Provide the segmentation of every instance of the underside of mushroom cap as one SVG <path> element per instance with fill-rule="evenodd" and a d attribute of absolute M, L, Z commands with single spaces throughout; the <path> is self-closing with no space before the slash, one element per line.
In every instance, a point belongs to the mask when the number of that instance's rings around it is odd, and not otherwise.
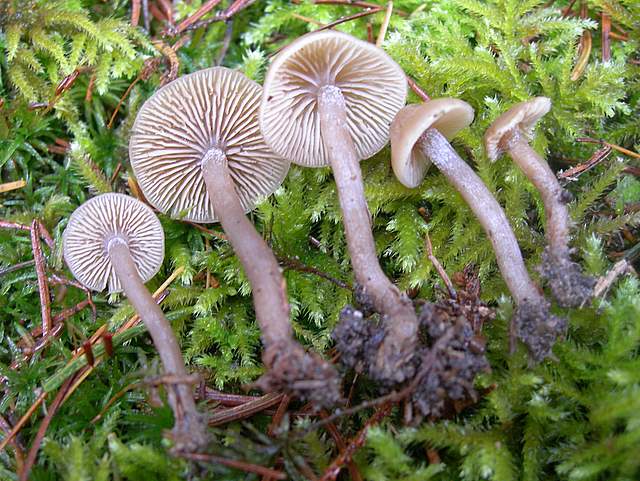
<path fill-rule="evenodd" d="M 211 149 L 220 149 L 226 156 L 229 172 L 242 205 L 247 213 L 253 208 L 257 200 L 272 193 L 282 182 L 289 168 L 289 163 L 271 151 L 264 141 L 258 125 L 258 112 L 262 88 L 241 73 L 222 67 L 214 67 L 183 76 L 159 90 L 143 105 L 135 121 L 129 148 L 131 164 L 145 196 L 153 206 L 173 217 L 196 222 L 215 222 L 218 218 L 212 207 L 201 170 L 202 157 Z"/>
<path fill-rule="evenodd" d="M 320 121 L 318 107 L 318 95 L 323 86 L 334 86 L 339 88 L 345 100 L 348 129 L 354 142 L 358 159 L 365 159 L 372 156 L 388 143 L 389 126 L 395 114 L 404 105 L 407 93 L 406 78 L 403 71 L 385 52 L 374 45 L 357 39 L 347 34 L 328 30 L 309 34 L 300 38 L 284 49 L 276 56 L 269 69 L 264 84 L 264 94 L 260 111 L 260 125 L 266 140 L 275 152 L 297 164 L 312 167 L 321 167 L 329 164 L 329 157 L 321 135 Z"/>
<path fill-rule="evenodd" d="M 91 290 L 102 291 L 108 287 L 108 293 L 122 292 L 121 284 L 112 266 L 108 251 L 109 242 L 126 242 L 139 274 L 144 283 L 152 278 L 159 270 L 164 258 L 164 234 L 161 224 L 154 213 L 147 205 L 132 197 L 123 194 L 107 193 L 90 199 L 74 211 L 63 234 L 63 254 L 66 262 L 74 277 L 82 284 Z"/>
<path fill-rule="evenodd" d="M 546 97 L 535 97 L 527 101 L 517 103 L 496 119 L 485 133 L 484 140 L 486 152 L 491 161 L 495 161 L 508 149 L 507 144 L 514 132 L 521 135 L 530 138 L 537 123 L 551 108 L 551 100 Z"/>
<path fill-rule="evenodd" d="M 422 181 L 431 163 L 416 144 L 424 132 L 430 128 L 435 128 L 448 139 L 452 138 L 462 129 L 470 125 L 474 118 L 474 112 L 471 106 L 463 101 L 451 98 L 439 98 L 420 104 L 408 105 L 400 110 L 391 124 L 390 133 L 392 156 L 392 168 L 399 181 L 404 185 L 411 188 L 417 187 Z"/>

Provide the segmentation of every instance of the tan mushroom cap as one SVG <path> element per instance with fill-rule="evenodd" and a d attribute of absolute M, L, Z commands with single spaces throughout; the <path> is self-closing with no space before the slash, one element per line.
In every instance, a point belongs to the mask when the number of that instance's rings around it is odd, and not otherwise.
<path fill-rule="evenodd" d="M 537 122 L 551 109 L 551 100 L 546 97 L 535 97 L 527 101 L 517 103 L 495 120 L 486 132 L 484 138 L 485 148 L 488 156 L 491 161 L 496 161 L 507 149 L 505 146 L 508 142 L 512 133 L 516 131 L 530 139 Z"/>
<path fill-rule="evenodd" d="M 143 283 L 152 278 L 159 270 L 164 258 L 164 234 L 161 224 L 154 213 L 147 205 L 132 197 L 123 194 L 107 193 L 90 199 L 73 212 L 63 235 L 63 256 L 74 277 L 82 284 L 91 290 L 102 291 L 108 286 L 109 293 L 122 292 L 121 284 L 112 267 L 107 248 L 109 240 L 120 238 L 126 242 Z"/>
<path fill-rule="evenodd" d="M 471 106 L 465 102 L 454 98 L 439 98 L 420 104 L 409 105 L 400 110 L 391 124 L 390 133 L 392 157 L 392 168 L 399 181 L 404 185 L 411 188 L 417 187 L 422 181 L 431 163 L 416 144 L 424 132 L 430 128 L 435 128 L 448 139 L 452 138 L 457 132 L 471 124 L 474 118 L 474 112 Z"/>
<path fill-rule="evenodd" d="M 317 100 L 318 91 L 324 86 L 335 85 L 340 89 L 345 99 L 348 127 L 359 158 L 364 159 L 372 156 L 388 143 L 389 126 L 395 114 L 405 103 L 407 92 L 407 82 L 403 71 L 385 52 L 374 45 L 340 32 L 327 30 L 303 36 L 284 49 L 276 56 L 269 69 L 264 84 L 264 93 L 260 113 L 260 125 L 266 140 L 274 151 L 296 164 L 313 167 L 329 165 L 329 157 L 321 137 Z"/>
<path fill-rule="evenodd" d="M 131 164 L 144 194 L 152 205 L 171 216 L 195 222 L 215 222 L 218 218 L 211 205 L 201 170 L 200 161 L 209 148 L 220 148 L 227 157 L 229 170 L 242 205 L 246 212 L 251 210 L 259 198 L 271 194 L 283 182 L 290 164 L 270 150 L 264 141 L 258 125 L 258 111 L 262 90 L 261 86 L 239 72 L 221 67 L 215 67 L 186 75 L 163 87 L 144 103 L 135 121 L 129 147 Z"/>

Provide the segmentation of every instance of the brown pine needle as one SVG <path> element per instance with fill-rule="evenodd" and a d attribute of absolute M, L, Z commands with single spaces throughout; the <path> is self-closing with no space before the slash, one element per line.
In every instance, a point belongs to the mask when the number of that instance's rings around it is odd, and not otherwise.
<path fill-rule="evenodd" d="M 393 12 L 393 2 L 390 0 L 387 4 L 385 15 L 378 34 L 376 42 L 376 47 L 381 47 L 385 39 L 386 35 L 390 22 L 391 16 Z"/>
<path fill-rule="evenodd" d="M 618 145 L 614 144 L 601 140 L 588 137 L 576 138 L 576 142 L 594 143 L 609 147 L 612 149 L 617 151 L 627 156 L 635 158 L 640 160 L 640 154 L 636 152 L 627 149 Z"/>
<path fill-rule="evenodd" d="M 26 182 L 23 178 L 21 180 L 0 184 L 0 193 L 3 193 L 15 190 L 20 189 L 26 186 Z"/>

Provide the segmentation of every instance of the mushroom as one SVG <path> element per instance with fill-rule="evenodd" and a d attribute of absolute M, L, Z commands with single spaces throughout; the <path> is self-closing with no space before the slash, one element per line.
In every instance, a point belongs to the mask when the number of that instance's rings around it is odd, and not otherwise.
<path fill-rule="evenodd" d="M 536 97 L 530 100 L 516 104 L 495 120 L 485 134 L 484 140 L 486 151 L 490 160 L 495 161 L 506 151 L 540 193 L 544 205 L 546 216 L 545 228 L 548 245 L 543 254 L 542 264 L 539 269 L 543 277 L 548 281 L 551 291 L 562 307 L 576 307 L 582 305 L 592 297 L 596 279 L 582 274 L 581 267 L 570 259 L 569 232 L 571 221 L 566 204 L 571 200 L 571 195 L 561 187 L 556 177 L 545 160 L 528 144 L 537 122 L 551 109 L 551 100 L 545 97 Z"/>
<path fill-rule="evenodd" d="M 504 211 L 479 177 L 451 146 L 447 139 L 452 137 L 460 130 L 470 125 L 474 117 L 473 109 L 465 102 L 451 98 L 441 98 L 418 104 L 406 106 L 396 116 L 391 126 L 392 167 L 398 180 L 408 187 L 417 187 L 423 179 L 430 162 L 434 164 L 461 195 L 477 218 L 491 241 L 502 276 L 517 305 L 512 333 L 526 343 L 533 358 L 539 361 L 549 355 L 556 338 L 564 332 L 566 325 L 565 321 L 549 313 L 549 303 L 542 295 L 530 277 L 525 266 L 519 246 Z"/>
<path fill-rule="evenodd" d="M 176 451 L 193 451 L 206 446 L 207 436 L 190 388 L 184 381 L 188 374 L 179 345 L 171 326 L 144 284 L 158 272 L 164 257 L 164 235 L 160 222 L 148 206 L 134 198 L 123 194 L 109 193 L 92 198 L 74 211 L 63 234 L 63 252 L 65 260 L 73 276 L 82 284 L 91 290 L 102 291 L 107 288 L 109 293 L 124 292 L 149 331 L 162 362 L 165 374 L 175 376 L 178 382 L 167 388 L 168 399 L 175 417 L 173 436 Z"/>
<path fill-rule="evenodd" d="M 323 405 L 331 405 L 339 399 L 339 379 L 332 366 L 315 354 L 309 354 L 294 340 L 284 278 L 274 254 L 246 216 L 258 199 L 275 191 L 286 176 L 289 163 L 272 152 L 263 141 L 258 124 L 258 108 L 262 91 L 259 85 L 238 72 L 221 67 L 214 67 L 184 76 L 162 88 L 144 103 L 135 121 L 129 149 L 131 163 L 143 193 L 152 205 L 175 218 L 181 218 L 197 222 L 220 222 L 251 284 L 256 317 L 261 329 L 264 348 L 263 359 L 268 371 L 257 383 L 264 390 L 283 390 Z"/>
<path fill-rule="evenodd" d="M 331 165 L 342 211 L 348 248 L 357 284 L 367 300 L 383 318 L 386 333 L 368 373 L 371 377 L 391 382 L 401 382 L 413 373 L 411 361 L 416 345 L 417 317 L 411 301 L 392 284 L 380 267 L 372 233 L 371 218 L 365 197 L 359 161 L 372 156 L 388 143 L 389 124 L 398 110 L 404 105 L 407 92 L 406 78 L 400 67 L 380 48 L 340 32 L 327 30 L 304 35 L 279 52 L 269 67 L 264 84 L 264 93 L 260 110 L 260 126 L 266 141 L 276 153 L 298 165 L 316 167 Z"/>

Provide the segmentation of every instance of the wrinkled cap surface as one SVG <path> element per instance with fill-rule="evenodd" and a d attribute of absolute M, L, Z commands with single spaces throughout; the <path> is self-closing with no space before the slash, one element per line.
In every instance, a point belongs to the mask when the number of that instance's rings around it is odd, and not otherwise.
<path fill-rule="evenodd" d="M 324 86 L 333 85 L 339 88 L 345 100 L 348 127 L 359 159 L 365 159 L 372 156 L 385 146 L 388 140 L 389 126 L 395 114 L 404 105 L 407 92 L 406 78 L 403 71 L 384 51 L 369 43 L 361 41 L 347 34 L 328 30 L 303 36 L 284 49 L 276 56 L 267 73 L 264 85 L 264 93 L 260 113 L 260 125 L 266 140 L 276 153 L 299 165 L 318 167 L 329 164 L 329 157 L 321 137 L 317 100 L 318 91 Z"/>
<path fill-rule="evenodd" d="M 514 132 L 524 136 L 529 139 L 531 136 L 539 119 L 549 112 L 551 105 L 551 100 L 546 97 L 536 97 L 527 101 L 516 104 L 496 119 L 486 132 L 484 138 L 485 148 L 488 156 L 491 161 L 496 161 L 508 148 L 507 144 Z"/>
<path fill-rule="evenodd" d="M 425 131 L 430 128 L 435 128 L 448 139 L 452 138 L 457 132 L 471 124 L 474 118 L 474 112 L 471 106 L 463 101 L 451 98 L 441 98 L 428 101 L 424 103 L 408 105 L 400 110 L 391 124 L 390 133 L 392 156 L 392 168 L 399 181 L 404 185 L 411 188 L 416 187 L 421 183 L 431 162 L 423 153 L 416 143 Z"/>
<path fill-rule="evenodd" d="M 258 125 L 258 112 L 262 88 L 241 73 L 221 67 L 216 67 L 199 71 L 179 78 L 159 90 L 143 105 L 135 121 L 129 147 L 130 160 L 139 184 L 145 196 L 153 206 L 173 217 L 196 222 L 216 222 L 217 218 L 209 199 L 200 164 L 203 155 L 211 148 L 221 149 L 227 157 L 229 171 L 242 205 L 246 212 L 251 210 L 259 198 L 269 195 L 281 184 L 288 170 L 289 163 L 272 152 L 264 141 Z"/>
<path fill-rule="evenodd" d="M 63 235 L 63 254 L 66 262 L 74 277 L 82 284 L 91 290 L 102 291 L 108 287 L 109 294 L 122 291 L 121 284 L 114 271 L 106 248 L 110 240 L 120 239 L 127 243 L 138 272 L 144 283 L 158 272 L 164 257 L 164 234 L 160 222 L 154 213 L 147 205 L 132 197 L 123 194 L 107 193 L 90 199 L 73 212 Z"/>

